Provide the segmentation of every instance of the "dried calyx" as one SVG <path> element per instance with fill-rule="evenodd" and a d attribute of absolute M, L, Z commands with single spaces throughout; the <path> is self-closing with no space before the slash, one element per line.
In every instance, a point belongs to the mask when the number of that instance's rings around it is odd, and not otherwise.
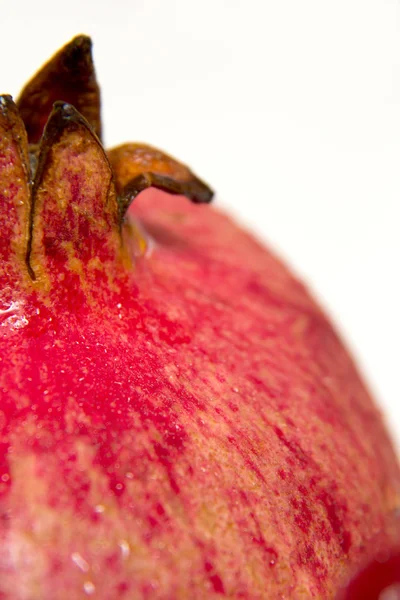
<path fill-rule="evenodd" d="M 8 95 L 0 96 L 0 211 L 2 226 L 0 256 L 0 277 L 6 263 L 9 277 L 24 262 L 32 280 L 37 279 L 56 253 L 62 251 L 71 263 L 71 258 L 88 261 L 95 256 L 103 261 L 110 259 L 121 239 L 120 230 L 124 215 L 129 205 L 139 192 L 151 186 L 176 194 L 183 194 L 195 203 L 210 202 L 213 192 L 186 167 L 162 152 L 144 144 L 125 144 L 106 153 L 101 143 L 100 95 L 92 59 L 90 38 L 79 35 L 58 52 L 34 77 L 25 87 L 16 103 Z"/>

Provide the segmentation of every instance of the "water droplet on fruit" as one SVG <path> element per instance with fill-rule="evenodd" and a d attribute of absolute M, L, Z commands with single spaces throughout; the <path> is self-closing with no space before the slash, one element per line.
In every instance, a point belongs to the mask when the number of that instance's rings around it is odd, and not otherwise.
<path fill-rule="evenodd" d="M 389 560 L 390 556 L 390 553 L 388 549 L 386 548 L 381 548 L 376 552 L 375 557 L 375 561 L 379 563 L 384 563 Z"/>
<path fill-rule="evenodd" d="M 232 390 L 233 392 L 238 393 L 239 393 L 239 389 L 237 387 L 233 387 Z"/>
<path fill-rule="evenodd" d="M 84 572 L 88 572 L 89 570 L 89 565 L 85 559 L 77 552 L 75 552 L 71 554 L 71 559 L 78 568 Z"/>
<path fill-rule="evenodd" d="M 94 591 L 95 593 L 95 588 L 94 584 L 90 581 L 86 581 L 83 585 L 84 592 L 88 595 L 93 595 Z"/>
<path fill-rule="evenodd" d="M 94 507 L 94 511 L 99 514 L 100 514 L 104 513 L 105 509 L 105 506 L 101 504 L 99 504 Z"/>
<path fill-rule="evenodd" d="M 0 326 L 13 330 L 17 329 L 21 329 L 26 326 L 29 322 L 25 315 L 23 313 L 22 305 L 18 302 L 11 301 L 11 302 L 7 307 L 0 309 Z"/>
<path fill-rule="evenodd" d="M 379 598 L 378 600 L 400 600 L 400 584 L 396 584 L 386 588 L 380 593 Z"/>
<path fill-rule="evenodd" d="M 120 540 L 120 541 L 118 544 L 120 548 L 121 552 L 123 558 L 127 558 L 129 556 L 130 552 L 130 547 L 129 543 L 125 540 Z"/>

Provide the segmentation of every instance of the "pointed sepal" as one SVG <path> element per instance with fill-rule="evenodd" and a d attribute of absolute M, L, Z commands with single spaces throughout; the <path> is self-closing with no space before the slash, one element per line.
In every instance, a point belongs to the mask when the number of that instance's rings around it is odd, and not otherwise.
<path fill-rule="evenodd" d="M 17 104 L 28 133 L 29 142 L 35 144 L 39 142 L 54 102 L 60 101 L 71 104 L 84 116 L 99 138 L 101 137 L 100 102 L 100 93 L 96 78 L 91 49 L 92 45 L 90 38 L 83 35 L 76 37 L 59 51 L 30 81 L 24 88 L 18 99 Z"/>
<path fill-rule="evenodd" d="M 32 278 L 46 289 L 62 284 L 70 293 L 81 292 L 89 280 L 98 284 L 103 280 L 107 281 L 112 274 L 121 241 L 118 224 L 118 210 L 111 168 L 102 146 L 85 119 L 72 105 L 57 102 L 44 131 L 32 193 L 32 206 L 31 236 L 28 252 L 29 267 Z"/>
<path fill-rule="evenodd" d="M 11 96 L 0 96 L 0 253 L 0 283 L 3 291 L 8 284 L 14 285 L 26 269 L 26 254 L 29 226 L 30 198 L 30 179 L 27 134 L 17 108 Z"/>
<path fill-rule="evenodd" d="M 175 194 L 183 195 L 195 203 L 209 203 L 213 196 L 212 190 L 203 182 L 194 175 L 188 167 L 180 163 L 165 153 L 150 146 L 142 144 L 126 144 L 109 151 L 108 156 L 113 169 L 117 189 L 119 194 L 120 209 L 122 217 L 130 204 L 139 193 L 145 189 L 153 187 Z"/>

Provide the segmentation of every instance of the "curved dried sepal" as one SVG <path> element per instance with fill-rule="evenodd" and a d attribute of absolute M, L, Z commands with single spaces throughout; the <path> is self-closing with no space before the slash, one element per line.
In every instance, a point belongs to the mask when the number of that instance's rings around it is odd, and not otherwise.
<path fill-rule="evenodd" d="M 89 37 L 81 35 L 75 38 L 58 52 L 30 81 L 25 87 L 16 101 L 27 130 L 30 143 L 38 143 L 40 139 L 53 105 L 57 100 L 72 104 L 85 118 L 93 128 L 97 136 L 101 138 L 100 101 L 100 92 L 96 79 L 91 50 L 92 44 Z"/>
<path fill-rule="evenodd" d="M 44 131 L 32 193 L 32 209 L 31 232 L 27 258 L 32 278 L 49 283 L 75 275 L 81 282 L 95 273 L 97 278 L 101 278 L 117 255 L 120 243 L 118 224 L 118 209 L 110 164 L 99 141 L 84 118 L 70 104 L 56 103 Z"/>
<path fill-rule="evenodd" d="M 206 203 L 211 201 L 213 196 L 212 190 L 192 173 L 189 168 L 159 150 L 143 144 L 125 144 L 108 152 L 108 156 L 113 169 L 119 198 L 121 214 L 123 216 L 133 199 L 143 190 L 150 187 L 155 187 L 170 193 L 183 195 L 196 203 Z"/>
<path fill-rule="evenodd" d="M 10 96 L 0 96 L 0 251 L 0 282 L 4 287 L 6 279 L 15 279 L 16 271 L 20 272 L 25 263 L 26 247 L 29 227 L 30 195 L 28 145 L 26 132 L 17 108 Z"/>

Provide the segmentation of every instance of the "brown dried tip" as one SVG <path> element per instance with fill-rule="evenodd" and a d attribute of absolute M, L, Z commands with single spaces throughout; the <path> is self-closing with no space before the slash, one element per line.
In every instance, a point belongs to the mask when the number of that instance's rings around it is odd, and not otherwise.
<path fill-rule="evenodd" d="M 109 151 L 108 155 L 114 174 L 117 190 L 119 194 L 120 214 L 124 215 L 129 205 L 140 192 L 150 187 L 154 187 L 170 193 L 183 195 L 196 203 L 207 203 L 211 201 L 213 196 L 212 190 L 192 173 L 189 168 L 159 150 L 143 144 L 126 144 Z"/>
<path fill-rule="evenodd" d="M 9 96 L 0 96 L 0 212 L 3 243 L 0 247 L 0 284 L 4 285 L 15 278 L 16 268 L 20 273 L 22 260 L 33 280 L 46 281 L 50 268 L 61 281 L 68 277 L 91 277 L 96 270 L 96 281 L 107 271 L 107 264 L 120 253 L 122 219 L 130 203 L 143 190 L 152 186 L 174 194 L 183 194 L 195 203 L 209 202 L 213 195 L 209 187 L 197 178 L 188 168 L 162 152 L 144 144 L 127 144 L 110 151 L 108 159 L 99 139 L 101 131 L 100 116 L 100 97 L 92 59 L 90 38 L 79 35 L 58 52 L 24 88 L 16 105 Z"/>
<path fill-rule="evenodd" d="M 10 96 L 0 96 L 0 214 L 1 232 L 0 255 L 0 281 L 2 286 L 6 286 L 6 278 L 11 280 L 24 262 L 28 227 L 30 204 L 30 195 L 28 146 L 26 132 L 16 106 Z"/>
<path fill-rule="evenodd" d="M 73 270 L 81 275 L 89 265 L 101 265 L 104 269 L 109 260 L 114 260 L 120 243 L 118 224 L 118 209 L 110 164 L 98 139 L 83 116 L 70 104 L 60 102 L 55 105 L 44 131 L 35 179 L 32 192 L 32 211 L 31 228 L 27 254 L 27 261 L 32 279 L 41 278 L 45 271 L 61 271 L 60 277 L 64 279 L 67 272 Z"/>
<path fill-rule="evenodd" d="M 49 115 L 55 102 L 60 101 L 71 104 L 84 116 L 100 139 L 101 136 L 100 101 L 100 93 L 96 78 L 91 49 L 92 43 L 89 37 L 82 35 L 76 37 L 59 51 L 30 81 L 24 88 L 16 102 L 27 130 L 29 142 L 34 145 L 39 142 Z"/>

